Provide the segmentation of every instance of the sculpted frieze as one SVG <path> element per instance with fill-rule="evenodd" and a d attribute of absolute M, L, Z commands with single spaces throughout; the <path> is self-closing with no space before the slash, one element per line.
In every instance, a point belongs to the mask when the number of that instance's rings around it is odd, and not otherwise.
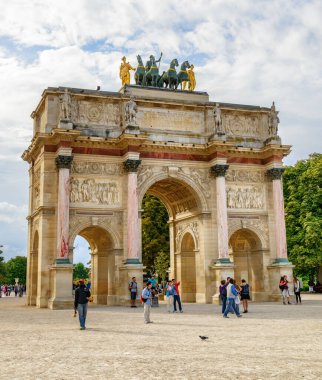
<path fill-rule="evenodd" d="M 121 118 L 121 113 L 119 104 L 110 103 L 102 102 L 91 102 L 87 101 L 77 100 L 73 98 L 70 106 L 71 110 L 71 118 L 74 123 L 78 124 L 89 125 L 87 124 L 110 126 L 119 126 Z"/>
<path fill-rule="evenodd" d="M 238 186 L 227 186 L 227 207 L 231 209 L 264 209 L 265 203 L 264 188 L 261 186 Z"/>
<path fill-rule="evenodd" d="M 115 206 L 120 205 L 120 193 L 119 184 L 114 181 L 102 181 L 91 179 L 71 178 L 70 185 L 70 203 L 92 203 L 96 204 L 103 205 Z"/>
<path fill-rule="evenodd" d="M 223 127 L 227 135 L 235 137 L 263 138 L 268 138 L 268 117 L 264 115 L 260 115 L 246 114 L 245 115 L 234 113 L 225 113 L 222 118 Z"/>
<path fill-rule="evenodd" d="M 71 173 L 80 174 L 89 174 L 112 175 L 118 175 L 122 174 L 123 170 L 122 165 L 118 164 L 114 164 L 97 162 L 75 161 L 73 161 L 71 169 Z"/>
<path fill-rule="evenodd" d="M 246 169 L 229 169 L 226 175 L 226 181 L 229 182 L 235 182 L 254 183 L 258 182 L 260 183 L 264 183 L 265 181 L 265 176 L 264 172 L 259 170 L 255 170 L 251 171 Z"/>

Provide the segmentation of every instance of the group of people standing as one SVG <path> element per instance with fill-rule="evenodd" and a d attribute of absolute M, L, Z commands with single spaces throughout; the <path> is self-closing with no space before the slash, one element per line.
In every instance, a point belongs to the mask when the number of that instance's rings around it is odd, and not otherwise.
<path fill-rule="evenodd" d="M 248 302 L 250 299 L 250 290 L 249 285 L 243 278 L 241 284 L 239 286 L 233 278 L 227 277 L 227 280 L 222 280 L 219 288 L 220 298 L 222 302 L 222 313 L 224 318 L 228 318 L 228 312 L 235 313 L 238 318 L 242 316 L 239 309 L 240 302 L 242 301 L 244 311 L 242 313 L 248 313 Z"/>
<path fill-rule="evenodd" d="M 19 297 L 22 297 L 24 292 L 25 292 L 25 287 L 23 284 L 19 284 L 11 285 L 3 284 L 5 285 L 0 285 L 0 297 L 5 296 L 10 297 L 12 292 L 14 292 L 16 298 L 19 294 Z"/>
<path fill-rule="evenodd" d="M 177 304 L 179 309 L 180 313 L 183 313 L 180 296 L 179 287 L 181 282 L 177 282 L 173 279 L 170 281 L 168 281 L 165 287 L 167 299 L 167 309 L 170 314 L 171 311 L 176 314 L 177 310 Z M 152 300 L 154 296 L 156 296 L 157 291 L 156 284 L 156 279 L 154 283 L 154 276 L 151 276 L 142 292 L 141 299 L 142 304 L 143 302 L 144 308 L 144 321 L 146 324 L 153 323 L 150 319 L 150 311 L 152 304 Z"/>
<path fill-rule="evenodd" d="M 281 277 L 279 284 L 279 289 L 280 289 L 282 293 L 283 303 L 284 305 L 288 304 L 291 305 L 290 299 L 289 284 L 290 286 L 288 279 L 286 275 L 285 275 Z M 302 281 L 296 277 L 294 277 L 293 280 L 294 293 L 296 297 L 296 304 L 301 304 L 301 291 L 303 287 Z"/>

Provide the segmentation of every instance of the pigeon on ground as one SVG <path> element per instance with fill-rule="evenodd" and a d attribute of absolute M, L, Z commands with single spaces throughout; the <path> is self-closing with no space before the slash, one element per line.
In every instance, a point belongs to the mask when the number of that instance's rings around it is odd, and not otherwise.
<path fill-rule="evenodd" d="M 209 338 L 206 336 L 200 336 L 198 337 L 202 340 L 206 340 Z"/>

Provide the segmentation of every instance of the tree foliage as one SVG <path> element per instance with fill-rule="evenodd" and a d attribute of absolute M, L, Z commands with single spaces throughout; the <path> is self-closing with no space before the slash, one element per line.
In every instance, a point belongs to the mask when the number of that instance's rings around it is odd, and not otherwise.
<path fill-rule="evenodd" d="M 159 282 L 162 278 L 162 280 L 166 280 L 167 276 L 167 272 L 169 268 L 170 264 L 170 257 L 169 252 L 166 252 L 162 251 L 158 253 L 154 261 L 154 265 L 155 271 L 158 275 Z"/>
<path fill-rule="evenodd" d="M 88 279 L 89 277 L 89 268 L 86 268 L 83 263 L 78 263 L 74 265 L 73 276 L 73 280 L 76 281 L 74 280 L 84 279 Z"/>
<path fill-rule="evenodd" d="M 5 264 L 5 268 L 6 282 L 9 284 L 14 284 L 16 278 L 19 278 L 19 283 L 22 284 L 26 284 L 27 262 L 27 257 L 25 256 L 15 256 L 17 257 L 11 259 L 7 262 Z"/>
<path fill-rule="evenodd" d="M 5 268 L 4 257 L 2 256 L 3 252 L 0 248 L 0 284 L 5 282 L 5 272 L 6 274 Z"/>
<path fill-rule="evenodd" d="M 310 155 L 309 159 L 299 161 L 293 166 L 287 167 L 283 176 L 286 218 L 287 241 L 289 258 L 296 266 L 296 271 L 302 275 L 307 275 L 312 278 L 316 275 L 318 269 L 322 264 L 322 154 L 314 154 Z"/>
<path fill-rule="evenodd" d="M 144 210 L 142 217 L 142 256 L 143 264 L 147 267 L 147 271 L 154 273 L 156 270 L 160 276 L 159 269 L 164 273 L 164 269 L 160 269 L 168 265 L 168 270 L 170 257 L 169 238 L 168 213 L 162 202 L 157 198 L 151 195 L 146 194 L 143 200 L 142 207 Z"/>

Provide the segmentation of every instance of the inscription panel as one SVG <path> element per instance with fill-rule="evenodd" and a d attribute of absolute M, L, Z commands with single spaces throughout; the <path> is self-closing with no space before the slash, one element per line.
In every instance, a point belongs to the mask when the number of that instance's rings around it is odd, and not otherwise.
<path fill-rule="evenodd" d="M 163 130 L 167 130 L 187 132 L 187 131 L 191 132 L 200 133 L 204 131 L 204 112 L 192 111 L 173 110 L 169 110 L 158 108 L 139 108 L 137 116 L 137 121 L 138 125 L 142 128 L 153 128 Z"/>

